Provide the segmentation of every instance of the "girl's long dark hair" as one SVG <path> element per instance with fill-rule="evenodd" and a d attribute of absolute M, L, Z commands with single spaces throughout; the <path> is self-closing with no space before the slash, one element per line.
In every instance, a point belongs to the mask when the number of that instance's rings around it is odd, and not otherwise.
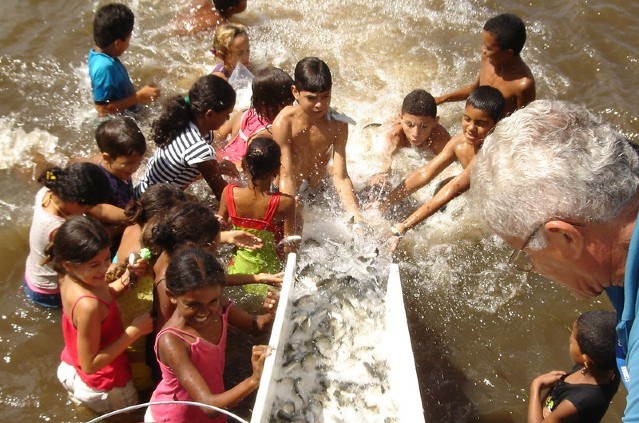
<path fill-rule="evenodd" d="M 163 112 L 160 116 L 152 125 L 151 137 L 158 147 L 164 147 L 168 145 L 183 132 L 190 122 L 205 114 L 209 109 L 219 113 L 233 107 L 236 99 L 235 91 L 227 81 L 215 75 L 206 75 L 198 79 L 190 90 L 187 98 L 176 96 L 167 101 Z"/>

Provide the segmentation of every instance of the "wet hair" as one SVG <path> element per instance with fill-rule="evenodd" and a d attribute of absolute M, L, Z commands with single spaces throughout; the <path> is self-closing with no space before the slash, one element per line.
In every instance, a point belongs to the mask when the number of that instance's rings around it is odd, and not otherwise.
<path fill-rule="evenodd" d="M 225 14 L 229 9 L 237 7 L 242 3 L 242 0 L 213 0 L 213 5 L 214 5 L 216 10 L 217 10 L 223 14 Z"/>
<path fill-rule="evenodd" d="M 506 13 L 498 15 L 488 20 L 484 25 L 483 30 L 490 32 L 494 37 L 501 50 L 506 50 L 511 49 L 515 55 L 519 55 L 526 41 L 526 30 L 525 25 L 519 17 L 513 14 Z"/>
<path fill-rule="evenodd" d="M 229 22 L 224 24 L 220 25 L 215 28 L 213 39 L 213 48 L 215 52 L 219 54 L 222 58 L 226 58 L 231 52 L 231 46 L 235 38 L 241 35 L 246 35 L 248 38 L 248 33 L 246 28 L 243 24 L 231 23 Z"/>
<path fill-rule="evenodd" d="M 505 100 L 501 92 L 496 88 L 489 86 L 480 86 L 473 91 L 469 96 L 466 102 L 466 106 L 471 106 L 484 112 L 490 116 L 496 124 L 503 116 L 503 112 L 505 107 Z"/>
<path fill-rule="evenodd" d="M 82 163 L 74 163 L 65 168 L 53 167 L 46 170 L 38 177 L 37 181 L 54 193 L 57 197 L 66 202 L 73 202 L 82 205 L 96 205 L 106 202 L 111 191 L 111 186 L 108 178 L 98 165 L 92 163 L 84 162 Z"/>
<path fill-rule="evenodd" d="M 144 155 L 146 151 L 146 143 L 145 138 L 138 126 L 132 118 L 119 116 L 103 121 L 96 130 L 95 138 L 100 152 L 109 154 L 114 159 L 121 156 L 129 156 L 135 154 Z"/>
<path fill-rule="evenodd" d="M 272 121 L 284 107 L 293 103 L 294 99 L 291 88 L 294 83 L 293 79 L 285 72 L 278 68 L 270 66 L 258 72 L 255 76 L 252 83 L 252 106 L 257 112 Z"/>
<path fill-rule="evenodd" d="M 171 258 L 166 271 L 166 288 L 169 292 L 171 296 L 178 296 L 190 291 L 207 287 L 224 286 L 224 270 L 222 266 L 215 256 L 209 251 L 191 247 L 186 247 L 178 251 Z"/>
<path fill-rule="evenodd" d="M 179 203 L 188 200 L 182 189 L 174 185 L 167 183 L 160 183 L 153 185 L 146 190 L 139 199 L 132 203 L 124 212 L 127 219 L 131 224 L 138 224 L 143 225 L 153 217 L 168 210 L 172 207 Z"/>
<path fill-rule="evenodd" d="M 401 112 L 416 116 L 429 116 L 433 118 L 437 117 L 437 106 L 434 97 L 426 91 L 422 89 L 415 89 L 405 97 L 402 104 Z"/>
<path fill-rule="evenodd" d="M 81 264 L 87 262 L 97 256 L 101 251 L 110 246 L 110 239 L 101 223 L 92 217 L 83 215 L 70 217 L 57 230 L 54 240 L 45 249 L 45 259 L 43 264 L 53 262 L 53 268 L 61 275 L 67 274 L 62 263 L 69 262 L 73 264 Z"/>
<path fill-rule="evenodd" d="M 245 169 L 250 176 L 253 182 L 265 176 L 274 172 L 280 168 L 281 151 L 279 145 L 272 139 L 264 137 L 258 137 L 251 141 L 247 148 L 246 154 L 243 159 Z"/>
<path fill-rule="evenodd" d="M 307 91 L 316 93 L 330 91 L 332 88 L 332 79 L 330 70 L 327 64 L 317 57 L 306 57 L 297 63 L 294 74 L 295 78 L 295 86 L 298 91 Z"/>
<path fill-rule="evenodd" d="M 608 311 L 596 310 L 586 312 L 580 315 L 576 321 L 576 341 L 582 353 L 588 355 L 599 369 L 606 370 L 613 370 L 616 366 L 615 354 L 616 344 L 616 316 L 614 312 Z"/>
<path fill-rule="evenodd" d="M 214 242 L 220 230 L 219 224 L 213 210 L 209 207 L 197 201 L 186 201 L 173 207 L 166 212 L 155 216 L 148 221 L 144 228 L 142 236 L 142 243 L 151 249 L 154 256 L 165 250 L 170 256 L 181 247 L 190 243 L 198 247 Z"/>
<path fill-rule="evenodd" d="M 134 25 L 134 14 L 125 4 L 113 3 L 101 7 L 95 14 L 93 26 L 93 35 L 95 44 L 102 49 L 107 48 L 118 39 L 123 41 L 132 33 Z"/>
<path fill-rule="evenodd" d="M 197 117 L 202 116 L 209 110 L 220 113 L 235 106 L 236 93 L 228 82 L 222 78 L 215 75 L 206 75 L 199 78 L 189 90 L 188 98 L 176 96 L 168 100 L 161 115 L 152 125 L 151 137 L 160 148 L 168 145 Z"/>

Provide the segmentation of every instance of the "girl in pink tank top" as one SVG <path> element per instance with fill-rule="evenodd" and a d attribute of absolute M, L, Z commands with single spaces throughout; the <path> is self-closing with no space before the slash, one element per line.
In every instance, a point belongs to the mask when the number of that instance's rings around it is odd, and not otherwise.
<path fill-rule="evenodd" d="M 128 271 L 110 285 L 105 281 L 105 274 L 111 261 L 109 238 L 101 224 L 95 219 L 85 216 L 70 217 L 59 229 L 52 247 L 47 249 L 48 259 L 53 261 L 53 267 L 60 275 L 60 287 L 63 310 L 62 325 L 65 345 L 61 355 L 61 362 L 58 372 L 58 377 L 74 402 L 83 403 L 97 412 L 102 413 L 137 403 L 137 395 L 132 383 L 129 363 L 124 351 L 128 345 L 152 330 L 153 322 L 149 312 L 137 317 L 124 331 L 115 297 L 129 288 L 130 278 Z"/>
<path fill-rule="evenodd" d="M 231 133 L 233 139 L 217 154 L 221 159 L 230 161 L 239 167 L 244 156 L 249 142 L 257 135 L 269 137 L 271 124 L 277 115 L 284 107 L 293 103 L 294 99 L 291 89 L 293 82 L 292 78 L 279 68 L 267 67 L 256 74 L 252 84 L 252 106 L 240 115 L 236 115 L 225 129 L 224 125 L 218 132 L 217 137 L 225 137 Z"/>
<path fill-rule="evenodd" d="M 257 333 L 268 328 L 274 317 L 272 313 L 257 316 L 253 316 L 234 306 L 222 295 L 224 280 L 224 270 L 216 258 L 207 249 L 187 248 L 177 252 L 171 259 L 165 274 L 166 291 L 177 308 L 157 336 L 155 346 L 156 355 L 162 372 L 162 379 L 152 395 L 151 402 L 179 400 L 193 401 L 223 409 L 233 407 L 258 387 L 265 359 L 271 353 L 271 347 L 262 345 L 253 347 L 251 360 L 253 370 L 250 376 L 229 390 L 225 390 L 223 379 L 228 322 L 247 332 Z M 172 405 L 149 405 L 145 417 L 145 422 L 227 422 L 226 416 L 212 409 L 176 404 Z M 270 299 L 266 304 L 274 309 L 275 299 Z"/>

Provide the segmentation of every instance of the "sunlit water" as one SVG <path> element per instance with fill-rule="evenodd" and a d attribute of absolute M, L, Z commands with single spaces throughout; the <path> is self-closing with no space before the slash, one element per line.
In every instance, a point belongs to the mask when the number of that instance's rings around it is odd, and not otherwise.
<path fill-rule="evenodd" d="M 588 105 L 635 141 L 639 141 L 637 60 L 639 55 L 639 3 L 616 0 L 590 1 L 509 2 L 507 11 L 500 3 L 462 0 L 384 2 L 379 0 L 342 2 L 337 0 L 284 2 L 250 0 L 248 10 L 237 18 L 250 28 L 253 69 L 272 64 L 292 73 L 295 63 L 308 54 L 323 58 L 333 70 L 333 106 L 357 122 L 349 127 L 348 166 L 357 188 L 379 167 L 381 133 L 364 125 L 388 121 L 397 111 L 404 95 L 419 86 L 437 95 L 475 79 L 477 73 L 481 26 L 492 15 L 506 11 L 518 14 L 528 23 L 528 40 L 522 55 L 536 77 L 538 98 L 561 98 Z M 552 283 L 515 272 L 504 264 L 510 251 L 496 239 L 484 235 L 463 195 L 404 239 L 398 255 L 425 414 L 429 421 L 521 421 L 525 419 L 529 384 L 533 377 L 554 368 L 569 369 L 568 346 L 569 328 L 577 314 L 589 308 L 610 308 L 606 301 L 580 302 Z M 92 45 L 91 24 L 97 2 L 74 0 L 52 2 L 5 0 L 1 4 L 0 39 L 0 203 L 0 266 L 3 278 L 0 288 L 0 370 L 4 378 L 0 390 L 0 416 L 7 421 L 85 421 L 90 416 L 70 405 L 54 374 L 62 344 L 58 312 L 47 312 L 25 301 L 20 287 L 26 253 L 32 202 L 38 188 L 33 176 L 48 163 L 63 164 L 70 158 L 96 153 L 93 137 L 96 120 L 91 101 L 85 54 Z M 170 22 L 187 1 L 136 0 L 129 3 L 138 18 L 131 46 L 122 58 L 135 84 L 158 83 L 165 97 L 186 91 L 194 79 L 214 67 L 209 34 L 177 38 L 168 31 Z M 461 102 L 440 107 L 441 122 L 453 133 L 459 130 Z M 396 161 L 397 178 L 424 160 L 408 151 Z M 623 412 L 625 391 L 622 387 L 604 421 L 618 421 Z M 366 216 L 379 233 L 389 225 L 372 209 Z M 144 112 L 141 127 L 148 134 L 148 123 L 160 110 L 154 105 Z M 310 210 L 309 221 L 336 220 L 331 214 Z M 314 239 L 332 237 L 331 231 L 315 226 Z M 420 201 L 431 195 L 437 180 L 415 196 Z"/>

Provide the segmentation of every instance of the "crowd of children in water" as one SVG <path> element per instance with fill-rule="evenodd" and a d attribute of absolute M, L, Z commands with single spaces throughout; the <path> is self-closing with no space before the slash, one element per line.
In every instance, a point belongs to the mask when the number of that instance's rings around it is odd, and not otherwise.
<path fill-rule="evenodd" d="M 101 156 L 93 163 L 87 162 L 46 169 L 37 180 L 43 186 L 36 194 L 24 280 L 26 295 L 40 306 L 62 308 L 64 347 L 57 375 L 73 402 L 103 413 L 138 403 L 141 395 L 154 401 L 191 400 L 228 410 L 257 389 L 269 346 L 254 345 L 251 356 L 252 374 L 228 390 L 223 381 L 228 323 L 254 335 L 269 330 L 277 305 L 277 291 L 268 287 L 280 285 L 283 254 L 300 247 L 294 240 L 303 230 L 302 208 L 309 192 L 325 188 L 324 181 L 331 175 L 337 195 L 355 223 L 365 222 L 346 167 L 347 124 L 333 115 L 330 106 L 332 82 L 329 66 L 317 57 L 306 57 L 296 65 L 294 78 L 274 66 L 257 71 L 252 83 L 252 106 L 233 115 L 237 94 L 228 81 L 238 63 L 249 67 L 249 39 L 246 27 L 226 20 L 246 8 L 246 1 L 197 2 L 183 31 L 214 30 L 213 54 L 221 60 L 212 73 L 198 78 L 187 94 L 166 100 L 161 115 L 152 123 L 150 137 L 157 146 L 136 186 L 131 178 L 146 159 L 147 141 L 133 118 L 119 113 L 159 99 L 161 89 L 149 85 L 136 90 L 118 57 L 128 48 L 134 24 L 133 12 L 123 4 L 108 4 L 97 10 L 94 21 L 95 46 L 87 56 L 96 110 L 104 118 L 94 133 Z M 368 182 L 382 193 L 376 206 L 392 217 L 395 205 L 427 184 L 456 160 L 464 168 L 460 174 L 445 181 L 435 195 L 407 218 L 391 226 L 387 236 L 393 249 L 407 232 L 470 187 L 470 169 L 483 141 L 500 119 L 535 99 L 534 77 L 519 55 L 526 41 L 525 25 L 516 15 L 504 14 L 489 19 L 483 27 L 481 69 L 476 82 L 438 98 L 419 88 L 405 96 L 401 111 L 388 130 L 383 170 Z M 620 382 L 614 364 L 614 314 L 606 312 L 586 312 L 574 322 L 569 353 L 576 366 L 568 373 L 556 370 L 535 379 L 530 388 L 529 421 L 601 420 Z M 204 408 L 173 404 L 149 406 L 144 421 L 171 422 L 227 421 L 225 416 Z M 394 188 L 388 185 L 393 155 L 403 147 L 433 152 L 434 158 L 411 173 Z M 452 137 L 437 118 L 437 103 L 466 100 L 459 133 Z M 264 305 L 264 312 L 252 315 L 223 297 L 223 286 L 241 285 Z M 182 192 L 199 177 L 204 179 L 219 202 L 218 211 Z M 219 244 L 234 245 L 233 258 L 225 270 L 215 253 Z"/>

